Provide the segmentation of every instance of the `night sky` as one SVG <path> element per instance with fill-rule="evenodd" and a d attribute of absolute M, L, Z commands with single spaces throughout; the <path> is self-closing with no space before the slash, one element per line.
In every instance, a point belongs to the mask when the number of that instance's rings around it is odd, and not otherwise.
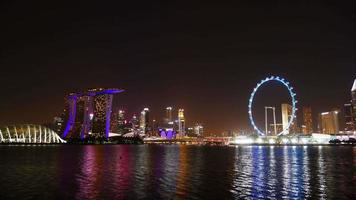
<path fill-rule="evenodd" d="M 272 4 L 265 1 L 252 3 L 216 4 L 210 3 L 193 4 L 189 2 L 173 4 L 132 1 L 116 1 L 109 3 L 103 1 L 93 4 L 86 1 L 57 2 L 9 1 L 0 3 L 0 61 L 1 71 L 0 124 L 29 123 L 42 123 L 50 121 L 63 110 L 64 96 L 69 92 L 82 90 L 93 87 L 115 87 L 127 90 L 115 99 L 115 109 L 119 107 L 124 108 L 130 116 L 134 113 L 138 113 L 145 107 L 149 107 L 154 118 L 161 119 L 166 106 L 185 108 L 188 125 L 198 121 L 204 123 L 208 132 L 219 132 L 231 129 L 250 129 L 247 112 L 247 102 L 251 91 L 259 80 L 271 75 L 278 75 L 287 78 L 296 90 L 300 110 L 303 105 L 311 105 L 314 115 L 320 112 L 340 107 L 350 99 L 350 91 L 353 81 L 356 77 L 356 25 L 355 21 L 356 5 L 355 1 L 329 1 L 276 1 Z M 259 99 L 259 106 L 276 98 L 282 98 L 283 89 L 269 85 Z"/>

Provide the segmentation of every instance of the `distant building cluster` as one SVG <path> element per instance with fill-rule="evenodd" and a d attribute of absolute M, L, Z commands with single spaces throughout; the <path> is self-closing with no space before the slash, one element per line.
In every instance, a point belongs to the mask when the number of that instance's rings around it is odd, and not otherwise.
<path fill-rule="evenodd" d="M 67 96 L 65 100 L 65 108 L 62 115 L 54 118 L 53 122 L 50 127 L 59 133 L 63 133 L 62 138 L 69 140 L 83 140 L 88 138 L 97 139 L 108 139 L 109 137 L 118 136 L 133 137 L 137 136 L 146 137 L 161 137 L 167 139 L 171 139 L 187 137 L 198 137 L 203 135 L 203 124 L 197 123 L 192 127 L 187 127 L 184 113 L 184 109 L 178 109 L 176 115 L 173 114 L 174 110 L 172 106 L 165 109 L 165 117 L 160 121 L 151 118 L 150 112 L 150 108 L 144 108 L 139 115 L 134 114 L 131 119 L 127 119 L 126 113 L 123 109 L 115 110 L 111 109 L 114 95 L 123 91 L 118 89 L 109 89 L 97 88 L 82 92 L 72 93 Z"/>
<path fill-rule="evenodd" d="M 164 112 L 165 112 L 164 118 L 160 121 L 150 118 L 150 108 L 145 108 L 142 110 L 139 118 L 135 115 L 133 115 L 132 120 L 127 121 L 123 115 L 116 123 L 120 129 L 116 130 L 113 130 L 113 132 L 117 132 L 119 134 L 124 135 L 128 133 L 149 137 L 159 137 L 169 139 L 181 138 L 186 137 L 193 137 L 202 136 L 203 132 L 203 127 L 201 123 L 196 123 L 194 127 L 187 127 L 184 113 L 184 109 L 178 109 L 177 111 L 176 118 L 174 118 L 174 111 L 173 107 L 166 107 Z M 119 114 L 120 113 L 124 112 L 119 110 Z"/>
<path fill-rule="evenodd" d="M 350 102 L 346 103 L 343 110 L 336 108 L 324 112 L 318 113 L 317 122 L 315 127 L 317 127 L 315 130 L 312 112 L 312 108 L 309 106 L 303 106 L 301 115 L 303 119 L 298 127 L 297 117 L 295 117 L 288 129 L 288 124 L 292 117 L 292 105 L 285 103 L 281 104 L 281 109 L 282 123 L 276 123 L 276 107 L 265 107 L 265 132 L 269 135 L 275 135 L 282 132 L 284 129 L 286 134 L 296 134 L 311 135 L 312 133 L 333 134 L 354 134 L 356 131 L 356 81 L 355 79 L 351 91 L 351 98 Z M 221 135 L 226 136 L 243 135 L 243 132 L 232 134 L 232 131 L 226 131 Z M 268 114 L 269 109 L 273 112 L 273 123 L 269 123 Z M 343 131 L 341 128 L 341 123 L 343 119 L 345 120 L 345 128 Z M 344 118 L 340 114 L 344 113 Z"/>
<path fill-rule="evenodd" d="M 164 108 L 164 117 L 160 120 L 153 119 L 148 108 L 143 108 L 139 115 L 134 114 L 131 119 L 128 119 L 124 110 L 112 110 L 112 103 L 114 95 L 123 91 L 118 89 L 110 89 L 96 88 L 82 92 L 72 93 L 67 96 L 65 103 L 65 108 L 63 114 L 55 118 L 50 128 L 59 133 L 63 133 L 61 138 L 68 139 L 84 139 L 89 137 L 106 139 L 112 136 L 125 136 L 158 137 L 167 139 L 171 139 L 189 137 L 199 137 L 204 136 L 204 131 L 203 124 L 199 123 L 194 123 L 188 127 L 184 109 L 180 108 L 174 110 L 171 106 Z M 285 134 L 296 134 L 311 135 L 312 133 L 335 134 L 354 134 L 356 131 L 356 79 L 354 81 L 351 91 L 351 100 L 344 104 L 343 110 L 335 108 L 317 114 L 317 123 L 314 123 L 312 109 L 310 106 L 304 106 L 301 113 L 302 119 L 298 127 L 297 116 L 293 117 L 293 109 L 292 105 L 285 103 L 281 104 L 281 123 L 276 122 L 276 107 L 265 107 L 265 131 L 267 135 L 276 135 L 284 131 Z M 225 131 L 220 135 L 230 137 L 243 134 L 245 132 L 231 131 Z M 341 115 L 344 112 L 345 129 L 341 130 Z M 273 111 L 273 123 L 269 123 L 268 116 L 269 111 Z M 292 122 L 289 121 L 293 118 Z"/>

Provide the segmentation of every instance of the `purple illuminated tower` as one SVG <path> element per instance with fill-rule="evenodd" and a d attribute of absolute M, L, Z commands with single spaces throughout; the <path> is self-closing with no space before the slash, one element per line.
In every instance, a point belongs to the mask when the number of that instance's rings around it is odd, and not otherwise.
<path fill-rule="evenodd" d="M 67 115 L 67 124 L 63 133 L 63 138 L 70 139 L 84 139 L 90 135 L 96 138 L 108 138 L 109 136 L 111 115 L 112 109 L 112 103 L 114 95 L 124 91 L 119 89 L 109 89 L 98 88 L 94 89 L 91 89 L 84 93 L 69 94 L 67 101 L 67 107 L 66 111 Z"/>

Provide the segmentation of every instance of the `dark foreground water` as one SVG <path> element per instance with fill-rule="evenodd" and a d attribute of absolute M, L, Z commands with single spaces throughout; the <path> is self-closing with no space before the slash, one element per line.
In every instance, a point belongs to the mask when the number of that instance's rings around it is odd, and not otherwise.
<path fill-rule="evenodd" d="M 193 146 L 163 145 L 142 145 L 138 146 L 130 145 L 87 146 L 64 145 L 60 146 L 0 146 L 0 199 L 170 199 L 258 199 L 265 198 L 278 199 L 282 198 L 295 199 L 305 198 L 314 199 L 351 199 L 356 197 L 356 147 L 334 147 L 328 146 L 302 147 L 271 147 L 267 146 L 223 147 Z"/>

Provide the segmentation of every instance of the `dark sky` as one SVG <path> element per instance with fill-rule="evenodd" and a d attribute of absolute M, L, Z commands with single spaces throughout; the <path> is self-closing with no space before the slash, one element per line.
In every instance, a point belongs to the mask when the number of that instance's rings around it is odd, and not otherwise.
<path fill-rule="evenodd" d="M 0 124 L 10 124 L 24 122 L 41 123 L 49 121 L 63 109 L 63 98 L 68 92 L 80 90 L 91 87 L 114 87 L 126 89 L 115 102 L 126 109 L 129 114 L 136 113 L 146 106 L 152 110 L 152 116 L 160 118 L 166 106 L 180 107 L 185 108 L 188 123 L 199 121 L 204 123 L 207 130 L 220 132 L 227 129 L 248 128 L 247 102 L 251 91 L 259 80 L 270 75 L 280 75 L 289 80 L 297 92 L 300 108 L 304 105 L 311 105 L 314 113 L 342 106 L 350 97 L 350 89 L 356 76 L 355 1 L 283 1 L 246 3 L 218 4 L 182 2 L 175 4 L 129 1 L 100 2 L 93 4 L 86 1 L 57 2 L 9 1 L 0 3 L 0 60 L 1 72 L 0 81 L 2 93 L 0 97 Z M 282 89 L 272 89 L 262 96 L 267 101 L 280 96 Z"/>

